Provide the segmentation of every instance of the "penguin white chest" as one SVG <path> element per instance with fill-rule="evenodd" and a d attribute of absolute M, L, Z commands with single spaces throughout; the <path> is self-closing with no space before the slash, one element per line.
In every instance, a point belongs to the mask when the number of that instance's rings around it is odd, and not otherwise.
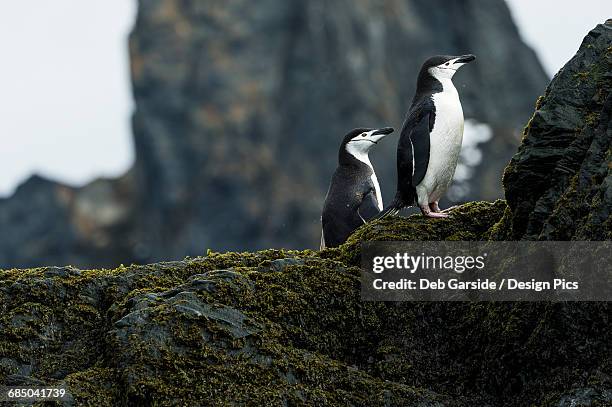
<path fill-rule="evenodd" d="M 371 182 L 372 182 L 374 186 L 378 209 L 382 211 L 383 207 L 383 205 L 381 191 L 379 183 L 373 168 L 372 169 Z"/>
<path fill-rule="evenodd" d="M 430 152 L 428 165 L 424 178 L 417 187 L 417 193 L 419 197 L 419 202 L 424 204 L 437 201 L 441 198 L 451 184 L 457 164 L 461 148 L 464 125 L 464 118 L 462 108 L 457 91 L 450 80 L 442 81 L 444 91 L 433 94 L 433 101 L 435 108 L 435 118 L 434 125 L 430 133 Z M 420 202 L 425 200 L 429 202 Z"/>
<path fill-rule="evenodd" d="M 380 186 L 375 172 L 367 153 L 366 153 L 350 147 L 346 149 L 351 155 L 369 167 L 371 171 L 370 179 L 374 187 L 375 197 L 376 195 L 377 206 L 379 210 L 383 210 L 383 204 Z"/>
<path fill-rule="evenodd" d="M 374 187 L 374 191 L 376 198 L 378 210 L 383 210 L 383 205 L 381 191 L 379 183 L 376 174 L 367 154 L 365 155 L 356 155 L 356 158 L 365 164 L 369 167 L 372 173 L 371 174 L 370 179 Z"/>

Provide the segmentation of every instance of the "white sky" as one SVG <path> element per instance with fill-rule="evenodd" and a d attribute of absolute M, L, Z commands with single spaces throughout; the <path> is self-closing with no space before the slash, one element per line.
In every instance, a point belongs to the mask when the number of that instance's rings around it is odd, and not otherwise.
<path fill-rule="evenodd" d="M 130 118 L 133 107 L 128 69 L 127 36 L 135 18 L 135 0 L 57 0 L 51 1 L 29 0 L 1 0 L 0 5 L 0 197 L 9 194 L 34 172 L 75 185 L 81 185 L 98 176 L 116 176 L 128 169 L 133 159 Z"/>
<path fill-rule="evenodd" d="M 574 55 L 587 33 L 598 24 L 605 22 L 607 18 L 612 18 L 612 1 L 608 0 L 506 0 L 525 42 L 534 48 L 548 73 L 551 77 Z"/>
<path fill-rule="evenodd" d="M 2 0 L 0 7 L 0 196 L 11 194 L 17 185 L 35 172 L 74 185 L 81 185 L 99 176 L 117 176 L 129 168 L 133 159 L 130 122 L 133 105 L 129 80 L 127 37 L 135 17 L 135 0 L 56 0 L 52 1 L 26 0 Z M 510 7 L 525 39 L 538 53 L 551 76 L 574 54 L 587 31 L 612 15 L 612 3 L 605 0 L 558 1 L 552 0 L 509 0 Z"/>

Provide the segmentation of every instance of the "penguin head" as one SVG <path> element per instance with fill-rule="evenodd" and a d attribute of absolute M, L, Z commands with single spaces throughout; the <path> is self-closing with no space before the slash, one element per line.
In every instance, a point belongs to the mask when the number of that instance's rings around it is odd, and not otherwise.
<path fill-rule="evenodd" d="M 377 129 L 365 128 L 360 128 L 354 129 L 345 136 L 340 148 L 340 158 L 347 152 L 357 158 L 368 154 L 369 150 L 383 138 L 392 133 L 395 129 L 388 127 Z"/>
<path fill-rule="evenodd" d="M 451 79 L 458 69 L 462 66 L 476 59 L 475 56 L 471 54 L 456 56 L 441 55 L 428 58 L 424 63 L 421 69 L 420 77 L 423 75 L 429 75 L 439 80 L 444 79 Z"/>

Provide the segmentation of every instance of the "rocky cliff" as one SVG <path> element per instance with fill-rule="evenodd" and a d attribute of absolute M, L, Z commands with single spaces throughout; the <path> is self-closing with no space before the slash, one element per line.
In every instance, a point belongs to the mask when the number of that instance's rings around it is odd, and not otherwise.
<path fill-rule="evenodd" d="M 13 198 L 0 201 L 0 265 L 6 267 L 48 264 L 115 265 L 125 262 L 144 262 L 195 255 L 207 248 L 223 249 L 294 248 L 315 247 L 318 241 L 320 211 L 341 138 L 351 127 L 391 125 L 399 129 L 414 91 L 417 72 L 423 59 L 434 53 L 475 53 L 480 59 L 455 77 L 467 117 L 492 126 L 494 137 L 479 147 L 484 158 L 461 190 L 468 194 L 457 199 L 493 199 L 501 196 L 499 176 L 519 141 L 518 130 L 530 115 L 533 100 L 543 91 L 547 78 L 534 54 L 521 40 L 504 1 L 392 0 L 336 0 L 288 1 L 282 0 L 184 1 L 139 1 L 137 22 L 130 38 L 131 67 L 136 110 L 133 121 L 136 162 L 132 171 L 120 180 L 101 180 L 78 190 L 36 177 L 22 186 Z M 386 200 L 391 197 L 395 181 L 395 140 L 392 136 L 373 155 Z"/>
<path fill-rule="evenodd" d="M 536 111 L 525 129 L 522 144 L 506 169 L 503 180 L 507 198 L 512 214 L 509 220 L 511 227 L 510 235 L 511 239 L 566 240 L 612 240 L 611 228 L 612 196 L 612 149 L 612 95 L 610 89 L 612 78 L 612 44 L 609 25 L 603 25 L 587 35 L 577 53 L 554 78 L 536 105 Z"/>
<path fill-rule="evenodd" d="M 599 239 L 610 237 L 610 224 L 607 220 L 593 226 L 612 203 L 610 165 L 610 87 L 612 23 L 591 30 L 578 53 L 554 78 L 525 130 L 522 145 L 508 167 L 504 181 L 508 202 L 472 202 L 457 208 L 450 219 L 389 218 L 363 226 L 341 247 L 320 252 L 271 250 L 249 253 L 213 253 L 184 261 L 104 270 L 81 270 L 71 267 L 0 271 L 0 384 L 66 384 L 78 405 L 168 405 L 174 403 L 216 405 L 493 406 L 607 406 L 612 404 L 610 307 L 608 303 L 402 303 L 362 302 L 359 296 L 358 244 L 364 240 L 429 240 L 548 239 L 553 235 L 530 230 L 549 231 L 559 238 Z M 573 221 L 559 227 L 560 215 L 570 213 Z M 566 106 L 568 92 L 574 104 Z"/>

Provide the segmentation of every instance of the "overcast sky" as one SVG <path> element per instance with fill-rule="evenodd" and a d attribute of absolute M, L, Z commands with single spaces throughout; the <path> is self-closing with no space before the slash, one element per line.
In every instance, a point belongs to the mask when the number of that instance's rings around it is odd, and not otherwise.
<path fill-rule="evenodd" d="M 525 42 L 535 49 L 545 68 L 551 77 L 574 55 L 586 34 L 599 23 L 603 23 L 608 18 L 612 18 L 612 2 L 608 0 L 573 0 L 569 1 L 551 0 L 506 0 Z"/>
<path fill-rule="evenodd" d="M 13 193 L 15 187 L 35 172 L 74 185 L 81 185 L 99 176 L 118 176 L 130 167 L 133 158 L 129 117 L 133 109 L 129 79 L 127 36 L 135 18 L 135 0 L 55 0 L 51 2 L 35 0 L 13 0 L 0 3 L 0 134 L 0 197 Z M 612 15 L 611 1 L 599 0 L 566 1 L 544 0 L 508 0 L 525 41 L 534 48 L 551 76 L 574 54 L 587 31 Z"/>
<path fill-rule="evenodd" d="M 57 0 L 51 1 L 29 0 L 0 1 L 0 166 L 0 196 L 11 193 L 17 184 L 22 182 L 34 172 L 75 185 L 81 185 L 98 176 L 117 176 L 130 167 L 133 157 L 131 141 L 130 116 L 133 108 L 128 69 L 127 36 L 135 18 L 135 2 L 130 0 Z"/>

